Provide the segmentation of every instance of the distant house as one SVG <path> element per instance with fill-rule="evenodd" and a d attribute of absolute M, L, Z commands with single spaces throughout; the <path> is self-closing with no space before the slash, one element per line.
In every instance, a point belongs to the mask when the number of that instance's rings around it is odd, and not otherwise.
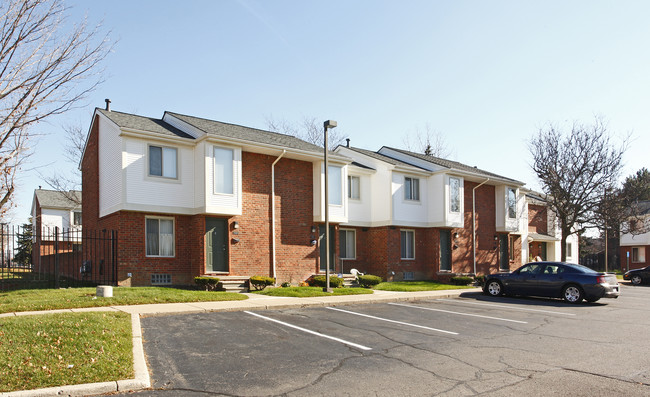
<path fill-rule="evenodd" d="M 543 194 L 529 190 L 525 190 L 525 197 L 528 229 L 526 234 L 527 246 L 526 250 L 528 259 L 530 262 L 539 256 L 542 260 L 555 261 L 561 261 L 561 232 L 555 214 L 549 206 Z M 579 263 L 579 239 L 577 234 L 573 234 L 567 237 L 566 244 L 566 262 L 573 263 Z"/>
<path fill-rule="evenodd" d="M 621 265 L 624 270 L 628 270 L 642 268 L 650 265 L 650 260 L 648 256 L 650 253 L 650 201 L 641 201 L 634 204 L 634 210 L 635 216 L 631 217 L 621 226 L 621 230 L 627 231 L 625 233 L 621 233 L 620 244 Z"/>
<path fill-rule="evenodd" d="M 49 255 L 53 252 L 53 247 L 56 237 L 59 242 L 59 252 L 81 251 L 82 209 L 82 192 L 73 190 L 65 192 L 42 189 L 35 189 L 31 208 L 32 228 L 34 239 L 33 252 L 34 264 L 38 264 L 42 256 Z"/>

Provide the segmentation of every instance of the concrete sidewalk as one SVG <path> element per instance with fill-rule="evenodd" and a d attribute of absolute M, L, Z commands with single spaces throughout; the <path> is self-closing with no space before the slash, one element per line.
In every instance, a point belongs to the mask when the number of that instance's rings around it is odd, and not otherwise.
<path fill-rule="evenodd" d="M 133 391 L 149 388 L 151 384 L 144 354 L 140 318 L 144 316 L 169 315 L 189 313 L 242 311 L 247 310 L 265 310 L 295 308 L 317 307 L 423 300 L 456 297 L 462 293 L 482 291 L 478 288 L 450 290 L 411 292 L 397 292 L 374 290 L 373 294 L 363 295 L 337 295 L 308 298 L 275 297 L 246 293 L 249 299 L 241 301 L 201 302 L 183 303 L 155 304 L 72 309 L 10 313 L 0 314 L 0 318 L 4 317 L 38 315 L 53 313 L 103 311 L 119 311 L 131 314 L 133 331 L 134 379 L 98 383 L 53 387 L 45 389 L 0 393 L 0 397 L 83 396 L 119 392 Z"/>

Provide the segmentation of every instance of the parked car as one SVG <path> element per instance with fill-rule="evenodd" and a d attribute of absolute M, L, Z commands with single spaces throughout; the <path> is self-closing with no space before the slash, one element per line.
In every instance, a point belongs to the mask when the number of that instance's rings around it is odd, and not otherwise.
<path fill-rule="evenodd" d="M 623 279 L 630 281 L 634 285 L 639 285 L 643 283 L 650 283 L 650 266 L 644 268 L 634 269 L 629 271 L 624 274 Z"/>
<path fill-rule="evenodd" d="M 579 303 L 584 299 L 589 302 L 594 302 L 602 298 L 617 298 L 620 294 L 620 288 L 615 275 L 598 272 L 581 265 L 559 262 L 531 262 L 510 273 L 500 273 L 487 275 L 483 290 L 487 295 L 498 296 L 502 294 L 561 298 L 570 303 Z"/>

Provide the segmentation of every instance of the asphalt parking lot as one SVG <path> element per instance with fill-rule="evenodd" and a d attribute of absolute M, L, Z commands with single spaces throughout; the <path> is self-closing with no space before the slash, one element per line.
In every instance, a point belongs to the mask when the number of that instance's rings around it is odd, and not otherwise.
<path fill-rule="evenodd" d="M 154 389 L 135 393 L 140 396 L 260 396 L 275 395 L 298 396 L 332 395 L 337 396 L 447 396 L 488 395 L 492 396 L 551 395 L 603 396 L 608 395 L 649 396 L 650 389 L 650 287 L 623 285 L 620 299 L 603 299 L 597 303 L 570 305 L 558 300 L 529 298 L 488 297 L 476 292 L 466 293 L 457 298 L 398 303 L 386 303 L 318 308 L 176 315 L 142 318 L 145 351 Z"/>

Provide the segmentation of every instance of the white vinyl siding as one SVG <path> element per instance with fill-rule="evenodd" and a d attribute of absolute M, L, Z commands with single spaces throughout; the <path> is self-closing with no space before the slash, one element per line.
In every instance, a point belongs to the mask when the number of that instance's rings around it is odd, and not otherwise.
<path fill-rule="evenodd" d="M 174 220 L 170 218 L 158 218 L 146 217 L 146 256 L 161 257 L 174 257 Z"/>
<path fill-rule="evenodd" d="M 401 259 L 415 259 L 415 249 L 414 230 L 400 230 L 401 250 Z"/>

